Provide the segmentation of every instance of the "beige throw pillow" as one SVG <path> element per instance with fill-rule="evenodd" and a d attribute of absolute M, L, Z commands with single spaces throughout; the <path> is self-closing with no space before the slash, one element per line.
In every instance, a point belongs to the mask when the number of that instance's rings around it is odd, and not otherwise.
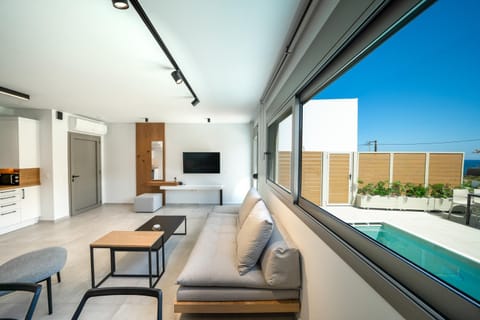
<path fill-rule="evenodd" d="M 244 275 L 252 268 L 256 265 L 258 260 L 271 236 L 273 228 L 273 221 L 271 216 L 263 201 L 258 201 L 253 208 L 243 224 L 237 235 L 237 264 L 240 275 Z"/>
<path fill-rule="evenodd" d="M 239 209 L 238 218 L 238 228 L 239 230 L 242 226 L 245 220 L 252 209 L 259 200 L 261 200 L 261 197 L 256 189 L 252 187 L 248 192 L 245 197 Z"/>

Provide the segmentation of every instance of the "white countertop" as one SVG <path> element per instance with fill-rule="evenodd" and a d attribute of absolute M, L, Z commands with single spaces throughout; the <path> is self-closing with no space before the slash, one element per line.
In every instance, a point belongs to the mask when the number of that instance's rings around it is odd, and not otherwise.
<path fill-rule="evenodd" d="M 179 190 L 177 191 L 186 190 L 221 190 L 223 189 L 223 185 L 187 185 L 183 184 L 185 185 L 167 186 L 160 186 L 160 190 Z"/>

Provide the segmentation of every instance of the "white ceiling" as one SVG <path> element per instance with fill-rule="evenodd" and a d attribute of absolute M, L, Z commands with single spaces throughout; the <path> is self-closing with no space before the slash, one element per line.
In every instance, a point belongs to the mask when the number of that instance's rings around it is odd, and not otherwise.
<path fill-rule="evenodd" d="M 176 85 L 171 77 L 172 66 L 132 6 L 126 11 L 113 8 L 111 0 L 0 0 L 0 86 L 30 94 L 30 102 L 0 95 L 0 106 L 9 107 L 52 109 L 78 114 L 110 122 L 137 122 L 146 117 L 151 121 L 170 122 L 204 122 L 208 116 L 216 123 L 247 122 L 253 119 L 262 94 L 285 44 L 292 23 L 303 0 L 140 0 L 141 4 L 201 101 L 196 107 L 191 106 L 192 97 L 184 84 Z"/>

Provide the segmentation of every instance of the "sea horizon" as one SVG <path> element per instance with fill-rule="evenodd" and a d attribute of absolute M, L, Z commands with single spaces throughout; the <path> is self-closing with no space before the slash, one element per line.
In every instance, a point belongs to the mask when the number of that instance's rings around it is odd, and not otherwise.
<path fill-rule="evenodd" d="M 465 175 L 468 169 L 471 168 L 480 167 L 480 160 L 478 159 L 468 159 L 464 160 L 464 169 L 463 174 Z"/>

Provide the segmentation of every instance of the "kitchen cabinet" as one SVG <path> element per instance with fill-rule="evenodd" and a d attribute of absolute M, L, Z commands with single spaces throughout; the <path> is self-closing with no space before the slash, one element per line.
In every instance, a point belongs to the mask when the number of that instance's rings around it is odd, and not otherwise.
<path fill-rule="evenodd" d="M 13 226 L 19 224 L 21 220 L 20 206 L 22 194 L 21 193 L 21 189 L 11 189 L 7 190 L 0 190 L 0 231 L 4 230 L 9 231 L 8 229 Z"/>
<path fill-rule="evenodd" d="M 39 218 L 41 210 L 40 201 L 40 186 L 34 186 L 22 188 L 21 213 L 21 218 L 22 222 L 30 224 L 36 223 Z"/>
<path fill-rule="evenodd" d="M 31 186 L 33 187 L 16 188 L 0 190 L 0 234 L 12 231 L 38 222 L 40 214 L 40 186 Z"/>
<path fill-rule="evenodd" d="M 40 167 L 39 134 L 39 124 L 38 120 L 19 117 L 0 117 L 0 144 L 2 147 L 2 151 L 0 154 L 0 168 L 36 168 Z"/>

